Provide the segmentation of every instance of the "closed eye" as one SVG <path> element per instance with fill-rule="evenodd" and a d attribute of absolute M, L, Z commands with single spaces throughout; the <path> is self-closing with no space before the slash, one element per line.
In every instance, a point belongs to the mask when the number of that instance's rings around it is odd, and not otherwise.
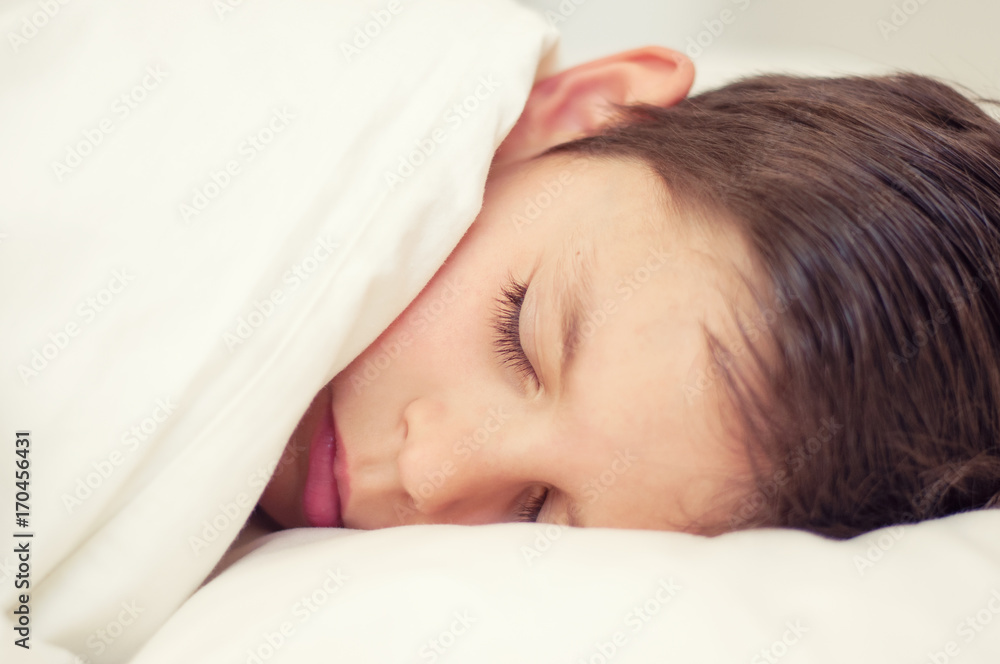
<path fill-rule="evenodd" d="M 501 295 L 498 299 L 493 324 L 495 332 L 495 350 L 503 366 L 512 368 L 523 383 L 529 383 L 535 390 L 541 386 L 536 372 L 525 352 L 521 343 L 519 324 L 520 314 L 528 285 L 511 277 L 508 282 L 501 287 Z"/>
<path fill-rule="evenodd" d="M 547 488 L 540 494 L 529 497 L 524 503 L 520 504 L 517 513 L 517 521 L 522 522 L 536 522 L 544 506 L 549 491 Z"/>

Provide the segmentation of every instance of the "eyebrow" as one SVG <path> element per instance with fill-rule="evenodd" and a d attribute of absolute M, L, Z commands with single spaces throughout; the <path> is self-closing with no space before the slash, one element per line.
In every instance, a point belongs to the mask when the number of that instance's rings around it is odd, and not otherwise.
<path fill-rule="evenodd" d="M 581 248 L 577 245 L 571 245 L 569 250 L 562 258 L 567 265 L 565 273 L 568 277 L 557 292 L 557 301 L 561 309 L 562 331 L 560 366 L 560 386 L 564 385 L 567 376 L 571 369 L 581 342 L 581 329 L 585 314 L 592 299 L 593 291 L 590 275 L 593 271 L 593 262 L 588 247 Z M 581 254 L 580 260 L 575 259 L 574 253 Z"/>

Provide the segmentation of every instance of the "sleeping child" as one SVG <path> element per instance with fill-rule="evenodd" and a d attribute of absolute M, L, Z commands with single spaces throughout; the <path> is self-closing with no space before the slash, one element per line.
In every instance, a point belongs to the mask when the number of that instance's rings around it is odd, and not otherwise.
<path fill-rule="evenodd" d="M 686 99 L 695 71 L 686 56 L 666 48 L 645 48 L 586 63 L 536 83 L 518 123 L 494 155 L 480 215 L 431 282 L 382 335 L 319 392 L 304 415 L 258 505 L 258 519 L 272 529 L 308 526 L 372 529 L 408 524 L 537 521 L 580 526 L 675 530 L 710 535 L 758 526 L 798 528 L 836 538 L 1000 504 L 1000 297 L 995 262 L 1000 253 L 1000 124 L 953 87 L 919 75 L 828 78 L 759 75 Z"/>

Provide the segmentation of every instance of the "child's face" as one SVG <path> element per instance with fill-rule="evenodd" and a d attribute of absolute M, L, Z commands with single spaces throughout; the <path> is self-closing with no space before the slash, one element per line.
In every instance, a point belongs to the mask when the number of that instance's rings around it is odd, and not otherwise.
<path fill-rule="evenodd" d="M 737 439 L 721 379 L 714 380 L 701 323 L 706 323 L 731 349 L 740 346 L 731 306 L 748 304 L 732 265 L 748 271 L 747 250 L 736 235 L 705 223 L 671 218 L 665 209 L 666 191 L 657 177 L 640 164 L 553 156 L 533 162 L 520 162 L 491 173 L 482 209 L 475 223 L 423 292 L 362 355 L 333 379 L 330 388 L 338 445 L 342 523 L 347 528 L 370 529 L 417 523 L 479 524 L 519 520 L 519 506 L 546 495 L 537 521 L 590 526 L 687 530 L 699 516 L 725 523 L 736 497 L 727 493 L 749 468 L 744 449 Z M 310 525 L 302 506 L 310 455 L 288 445 L 285 469 L 277 474 L 260 501 L 265 510 L 285 527 Z M 498 352 L 495 320 L 509 279 L 527 285 L 519 315 L 519 335 L 502 343 L 506 356 Z M 330 402 L 326 389 L 308 411 L 299 432 L 307 437 Z M 517 302 L 501 305 L 513 317 Z M 564 344 L 576 331 L 571 353 Z"/>

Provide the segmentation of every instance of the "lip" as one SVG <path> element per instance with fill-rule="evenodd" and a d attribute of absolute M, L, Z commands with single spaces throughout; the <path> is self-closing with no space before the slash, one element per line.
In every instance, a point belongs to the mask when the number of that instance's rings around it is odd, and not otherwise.
<path fill-rule="evenodd" d="M 309 462 L 302 503 L 305 516 L 310 525 L 314 527 L 343 527 L 339 476 L 346 479 L 332 412 L 332 394 L 329 400 L 323 400 L 323 411 L 312 437 L 309 455 Z M 343 470 L 337 472 L 338 464 Z"/>

